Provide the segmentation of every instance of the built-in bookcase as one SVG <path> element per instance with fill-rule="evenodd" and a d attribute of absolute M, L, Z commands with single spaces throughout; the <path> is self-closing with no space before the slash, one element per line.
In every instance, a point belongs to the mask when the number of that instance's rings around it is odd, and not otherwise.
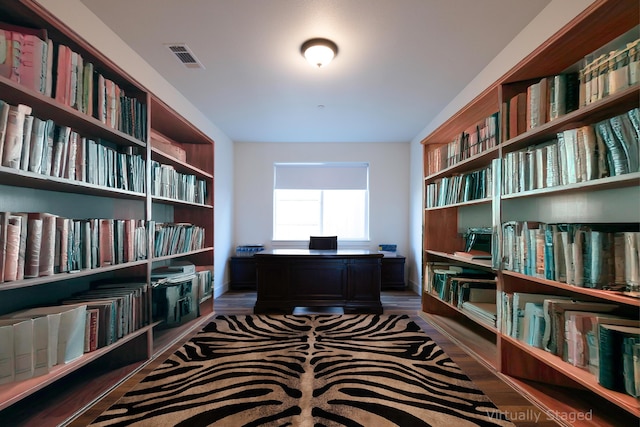
<path fill-rule="evenodd" d="M 639 39 L 639 4 L 635 1 L 616 1 L 598 0 L 442 125 L 424 139 L 424 177 L 425 203 L 423 227 L 423 266 L 425 280 L 422 315 L 561 423 L 567 425 L 636 425 L 640 416 L 637 399 L 627 393 L 602 386 L 594 374 L 565 361 L 557 355 L 514 338 L 507 329 L 505 312 L 501 312 L 501 299 L 504 294 L 524 293 L 549 295 L 581 301 L 616 304 L 615 314 L 632 319 L 640 319 L 640 300 L 618 291 L 571 284 L 531 273 L 525 274 L 506 265 L 509 249 L 505 247 L 503 224 L 510 222 L 536 221 L 545 224 L 567 223 L 585 224 L 623 223 L 634 229 L 640 228 L 640 171 L 632 170 L 628 173 L 566 182 L 551 186 L 522 185 L 512 182 L 522 170 L 507 162 L 519 155 L 522 162 L 560 134 L 585 126 L 593 126 L 639 106 L 640 84 L 618 88 L 614 92 L 518 133 L 509 131 L 509 102 L 519 93 L 526 93 L 530 86 L 547 77 L 549 84 L 555 75 L 578 72 L 589 58 L 614 50 L 621 39 Z M 430 271 L 443 265 L 453 265 L 489 271 L 495 273 L 498 313 L 496 328 L 488 327 L 438 296 L 430 287 Z M 449 144 L 472 125 L 498 111 L 501 118 L 499 145 L 436 171 L 430 163 L 433 151 Z M 428 187 L 439 180 L 488 167 L 495 168 L 491 198 L 434 206 L 428 204 Z M 494 232 L 493 261 L 465 259 L 452 254 L 464 248 L 463 233 L 470 227 L 490 227 Z"/>
<path fill-rule="evenodd" d="M 13 78 L 0 75 L 0 100 L 12 105 L 22 104 L 30 107 L 32 116 L 69 128 L 83 138 L 115 152 L 138 157 L 129 177 L 139 184 L 139 188 L 121 187 L 117 178 L 110 182 L 92 182 L 86 177 L 63 175 L 59 176 L 0 165 L 0 212 L 36 212 L 53 214 L 61 218 L 79 219 L 135 220 L 138 225 L 145 227 L 142 238 L 147 254 L 132 260 L 81 268 L 71 273 L 57 271 L 52 275 L 0 282 L 0 316 L 34 306 L 54 305 L 73 294 L 89 290 L 94 281 L 136 278 L 150 285 L 152 269 L 177 261 L 187 261 L 196 265 L 197 271 L 209 271 L 213 281 L 214 239 L 213 229 L 214 219 L 214 141 L 95 49 L 33 0 L 0 0 L 0 21 L 26 28 L 44 29 L 53 46 L 63 45 L 81 56 L 84 64 L 91 63 L 95 74 L 114 83 L 132 103 L 131 116 L 120 115 L 121 119 L 135 121 L 135 126 L 113 126 L 75 106 L 68 105 Z M 207 294 L 200 294 L 200 317 L 176 327 L 165 328 L 160 319 L 150 319 L 137 329 L 111 344 L 85 354 L 69 363 L 54 365 L 48 374 L 0 385 L 0 418 L 12 425 L 35 420 L 50 425 L 63 423 L 190 332 L 199 327 L 213 311 L 212 282 L 206 286 Z M 155 256 L 156 227 L 176 225 L 200 229 L 201 237 L 197 246 Z M 161 165 L 172 173 L 173 181 L 162 182 L 167 191 L 161 195 L 152 190 L 152 165 Z M 151 313 L 153 302 L 149 298 L 144 309 Z M 87 169 L 88 157 L 77 164 Z"/>

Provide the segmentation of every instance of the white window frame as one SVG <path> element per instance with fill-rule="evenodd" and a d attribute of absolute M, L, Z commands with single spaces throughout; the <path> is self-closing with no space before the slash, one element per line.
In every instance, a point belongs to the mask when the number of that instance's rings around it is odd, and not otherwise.
<path fill-rule="evenodd" d="M 352 242 L 358 243 L 369 242 L 369 218 L 370 214 L 369 191 L 369 162 L 317 162 L 313 163 L 274 163 L 273 210 L 272 238 L 274 243 L 308 243 L 308 237 L 292 240 L 276 239 L 276 189 L 325 190 L 356 189 L 365 190 L 364 234 L 363 238 L 341 238 L 338 234 L 338 238 L 341 244 Z M 320 201 L 321 208 L 325 198 L 321 196 Z"/>

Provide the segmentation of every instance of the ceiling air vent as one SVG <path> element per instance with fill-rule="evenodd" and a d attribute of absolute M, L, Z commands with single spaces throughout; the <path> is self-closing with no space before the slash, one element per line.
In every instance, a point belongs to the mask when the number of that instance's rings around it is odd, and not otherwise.
<path fill-rule="evenodd" d="M 165 44 L 170 51 L 176 56 L 178 60 L 188 68 L 199 68 L 204 69 L 204 67 L 195 56 L 187 46 L 184 44 L 171 43 L 173 44 Z"/>

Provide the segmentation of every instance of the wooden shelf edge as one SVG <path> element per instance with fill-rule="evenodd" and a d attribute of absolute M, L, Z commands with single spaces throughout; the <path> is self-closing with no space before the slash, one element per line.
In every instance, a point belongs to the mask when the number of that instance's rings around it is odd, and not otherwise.
<path fill-rule="evenodd" d="M 474 339 L 483 343 L 486 348 L 492 348 L 494 354 L 483 354 L 474 350 L 458 338 L 458 331 L 465 328 L 456 322 L 449 319 L 443 316 L 439 316 L 427 313 L 419 309 L 418 315 L 427 322 L 442 333 L 449 339 L 486 367 L 493 371 L 497 370 L 496 366 L 497 358 L 497 346 L 493 343 L 477 335 Z"/>
<path fill-rule="evenodd" d="M 208 247 L 192 251 L 174 254 L 156 257 L 152 257 L 150 261 L 155 262 L 167 260 L 193 255 L 203 253 L 210 251 L 212 251 L 215 249 L 212 247 Z"/>
<path fill-rule="evenodd" d="M 152 202 L 157 203 L 161 203 L 181 206 L 182 205 L 199 208 L 208 209 L 213 209 L 213 205 L 203 204 L 198 203 L 194 202 L 190 202 L 166 197 L 156 196 L 152 196 Z"/>
<path fill-rule="evenodd" d="M 180 168 L 185 171 L 189 171 L 195 175 L 204 178 L 213 179 L 213 174 L 207 172 L 201 169 L 195 167 L 188 163 L 174 157 L 152 146 L 151 149 L 152 153 L 152 157 L 159 157 L 165 162 L 169 163 Z"/>
<path fill-rule="evenodd" d="M 29 188 L 59 191 L 70 193 L 78 193 L 84 195 L 88 195 L 124 198 L 144 200 L 146 196 L 144 193 L 139 193 L 131 191 L 88 183 L 83 181 L 73 180 L 65 178 L 56 177 L 4 166 L 0 166 L 0 184 L 11 185 Z"/>
<path fill-rule="evenodd" d="M 488 268 L 493 270 L 491 260 L 472 260 L 449 253 L 431 250 L 426 250 L 425 252 L 430 255 L 432 255 L 441 258 L 459 262 L 467 264 L 476 267 Z"/>
<path fill-rule="evenodd" d="M 477 199 L 464 202 L 461 202 L 447 205 L 431 207 L 426 207 L 425 210 L 426 211 L 445 209 L 456 207 L 475 205 L 488 204 L 492 202 L 492 198 L 490 196 L 489 198 Z"/>
<path fill-rule="evenodd" d="M 564 361 L 559 357 L 541 349 L 529 346 L 511 337 L 505 335 L 501 335 L 501 339 L 516 347 L 534 357 L 541 362 L 586 388 L 606 399 L 635 416 L 640 417 L 640 403 L 633 397 L 624 393 L 608 389 L 600 385 L 594 375 L 589 372 L 574 366 Z"/>
<path fill-rule="evenodd" d="M 131 333 L 112 344 L 84 354 L 79 358 L 68 363 L 54 366 L 49 373 L 44 375 L 27 379 L 23 381 L 10 383 L 0 386 L 0 411 L 25 398 L 69 374 L 107 354 L 119 347 L 144 334 L 150 333 L 152 326 L 147 325 Z"/>
<path fill-rule="evenodd" d="M 638 96 L 640 95 L 640 83 L 616 93 L 564 115 L 552 121 L 543 124 L 506 141 L 501 145 L 503 153 L 514 151 L 550 139 L 554 139 L 550 135 L 580 126 L 587 121 L 604 119 L 607 114 L 601 114 L 600 111 L 606 111 L 608 107 L 612 107 L 620 104 L 625 105 L 637 105 Z"/>
<path fill-rule="evenodd" d="M 627 174 L 603 178 L 560 186 L 550 187 L 502 195 L 500 200 L 511 200 L 525 197 L 542 196 L 550 194 L 581 191 L 586 189 L 601 190 L 612 188 L 622 188 L 640 185 L 640 171 Z"/>
<path fill-rule="evenodd" d="M 499 332 L 496 326 L 493 326 L 483 322 L 472 314 L 448 302 L 443 300 L 436 295 L 429 293 L 424 293 L 450 308 L 450 309 L 455 311 L 466 317 L 469 320 L 473 322 L 477 325 L 481 327 L 494 334 L 498 334 Z"/>
<path fill-rule="evenodd" d="M 425 177 L 425 183 L 428 183 L 442 177 L 453 174 L 461 170 L 468 170 L 470 166 L 484 164 L 489 165 L 492 159 L 497 158 L 500 149 L 500 145 L 497 145 L 486 150 L 446 168 Z"/>
<path fill-rule="evenodd" d="M 563 283 L 527 275 L 507 270 L 501 270 L 502 275 L 510 276 L 528 281 L 578 294 L 582 294 L 588 296 L 636 307 L 640 307 L 640 299 L 628 296 L 616 291 L 611 291 L 579 287 L 570 285 Z"/>
<path fill-rule="evenodd" d="M 91 269 L 85 269 L 70 273 L 66 272 L 62 273 L 57 273 L 53 275 L 8 282 L 0 283 L 0 291 L 23 288 L 67 280 L 72 280 L 77 278 L 95 275 L 100 273 L 124 269 L 146 264 L 148 260 L 141 260 L 132 262 L 119 264 Z"/>
<path fill-rule="evenodd" d="M 3 90 L 3 99 L 10 103 L 17 103 L 11 100 L 21 98 L 19 103 L 31 106 L 34 110 L 34 115 L 43 119 L 51 119 L 57 122 L 64 121 L 69 123 L 73 127 L 80 127 L 80 131 L 84 134 L 89 133 L 89 137 L 99 137 L 120 145 L 135 145 L 143 148 L 146 147 L 146 142 L 140 140 L 115 128 L 110 127 L 96 118 L 59 102 L 52 98 L 28 88 L 3 76 L 0 76 L 0 86 Z M 48 111 L 48 114 L 39 114 L 44 110 Z"/>

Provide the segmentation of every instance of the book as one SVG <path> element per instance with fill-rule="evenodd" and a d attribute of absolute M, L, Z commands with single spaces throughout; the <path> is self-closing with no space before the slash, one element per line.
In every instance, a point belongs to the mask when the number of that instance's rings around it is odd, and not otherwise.
<path fill-rule="evenodd" d="M 624 150 L 627 161 L 627 165 L 629 172 L 637 172 L 640 167 L 640 154 L 638 137 L 631 121 L 627 114 L 620 114 L 609 119 L 613 133 Z"/>
<path fill-rule="evenodd" d="M 16 280 L 21 280 L 24 278 L 25 264 L 25 259 L 27 242 L 28 224 L 28 213 L 12 213 L 12 215 L 21 216 L 20 225 L 21 225 L 17 267 Z"/>
<path fill-rule="evenodd" d="M 584 301 L 578 301 L 555 298 L 553 299 L 548 299 L 543 302 L 543 307 L 545 322 L 545 331 L 543 339 L 543 345 L 545 350 L 562 358 L 564 357 L 565 341 L 565 320 L 564 315 L 565 311 L 586 311 L 604 313 L 611 313 L 619 307 L 617 304 L 588 302 Z"/>
<path fill-rule="evenodd" d="M 0 283 L 4 282 L 5 270 L 5 266 L 7 246 L 7 237 L 9 214 L 8 212 L 0 212 Z"/>
<path fill-rule="evenodd" d="M 13 382 L 15 378 L 14 367 L 14 339 L 13 324 L 0 324 L 0 384 L 4 384 Z M 2 31 L 0 31 L 0 37 L 2 37 Z"/>
<path fill-rule="evenodd" d="M 509 99 L 509 138 L 514 138 L 527 130 L 527 92 L 522 92 Z"/>
<path fill-rule="evenodd" d="M 543 304 L 538 302 L 526 302 L 525 306 L 522 329 L 523 333 L 522 341 L 531 346 L 538 348 L 542 348 L 542 339 L 544 335 L 545 323 L 543 308 Z"/>
<path fill-rule="evenodd" d="M 624 392 L 625 390 L 625 371 L 623 365 L 623 353 L 624 349 L 623 340 L 630 337 L 635 342 L 640 342 L 640 328 L 636 327 L 610 324 L 599 324 L 599 356 L 600 364 L 597 379 L 599 384 L 609 389 Z"/>
<path fill-rule="evenodd" d="M 72 361 L 80 357 L 84 352 L 84 342 L 86 315 L 86 304 L 78 304 L 76 305 L 62 305 L 37 307 L 18 311 L 11 314 L 13 318 L 24 317 L 32 317 L 47 316 L 51 314 L 60 314 L 60 320 L 57 338 L 57 364 L 64 364 Z"/>
<path fill-rule="evenodd" d="M 70 219 L 61 217 L 56 217 L 55 251 L 54 252 L 54 273 L 68 272 L 69 268 L 69 245 Z"/>
<path fill-rule="evenodd" d="M 2 163 L 4 148 L 7 124 L 9 111 L 11 104 L 8 103 L 0 99 L 0 164 Z M 0 30 L 0 35 L 2 32 Z"/>
<path fill-rule="evenodd" d="M 548 300 L 561 298 L 566 299 L 563 297 L 559 297 L 554 295 L 514 292 L 512 299 L 512 317 L 511 336 L 516 339 L 523 341 L 524 337 L 524 322 L 526 303 L 543 303 Z M 545 336 L 546 334 L 546 330 L 547 320 L 545 317 Z M 543 345 L 544 343 L 544 335 L 543 337 Z"/>
<path fill-rule="evenodd" d="M 21 381 L 33 377 L 34 371 L 33 338 L 33 320 L 21 318 L 19 319 L 0 319 L 0 327 L 6 326 L 10 326 L 13 330 L 12 334 L 13 338 L 13 362 L 12 366 L 13 372 L 13 381 Z"/>
<path fill-rule="evenodd" d="M 48 276 L 54 274 L 55 246 L 56 236 L 56 220 L 57 216 L 49 213 L 30 213 L 28 218 L 38 220 L 41 222 L 41 227 L 39 253 L 37 256 L 38 260 L 38 276 Z"/>
<path fill-rule="evenodd" d="M 454 254 L 456 256 L 472 260 L 488 259 L 489 261 L 491 258 L 491 253 L 475 249 L 470 249 L 466 251 L 455 251 Z"/>
<path fill-rule="evenodd" d="M 38 277 L 40 273 L 40 256 L 43 227 L 43 220 L 37 216 L 29 215 L 28 217 L 27 238 L 25 256 L 25 263 L 24 278 L 29 278 Z"/>
<path fill-rule="evenodd" d="M 607 149 L 608 167 L 610 174 L 613 176 L 629 173 L 629 160 L 620 140 L 615 135 L 609 120 L 604 120 L 596 123 L 596 129 Z"/>
<path fill-rule="evenodd" d="M 32 135 L 32 129 L 34 120 L 34 116 L 30 115 L 26 115 L 24 122 L 23 136 L 22 149 L 19 168 L 26 171 L 28 170 L 28 167 L 30 155 L 30 143 Z"/>
<path fill-rule="evenodd" d="M 4 139 L 4 147 L 2 161 L 2 165 L 16 169 L 20 168 L 23 140 L 24 142 L 24 130 L 25 116 L 31 114 L 32 107 L 22 104 L 11 105 L 9 109 L 6 123 L 6 127 Z"/>
<path fill-rule="evenodd" d="M 22 231 L 22 216 L 5 213 L 7 217 L 5 250 L 4 275 L 4 282 L 17 280 L 18 274 L 18 264 L 20 248 L 20 235 Z"/>

